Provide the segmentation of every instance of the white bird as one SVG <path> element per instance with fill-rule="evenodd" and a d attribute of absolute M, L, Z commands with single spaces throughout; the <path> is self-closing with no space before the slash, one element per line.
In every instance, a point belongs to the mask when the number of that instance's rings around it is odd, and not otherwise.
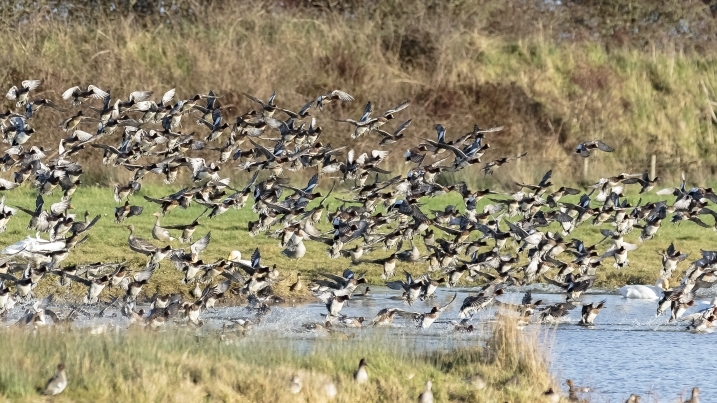
<path fill-rule="evenodd" d="M 717 296 L 714 296 L 712 300 L 708 301 L 701 301 L 695 305 L 695 308 L 700 312 L 701 312 L 714 307 L 717 307 Z"/>
<path fill-rule="evenodd" d="M 231 263 L 238 263 L 249 267 L 253 266 L 251 261 L 242 259 L 242 255 L 240 251 L 236 250 L 232 250 L 226 260 Z"/>
<path fill-rule="evenodd" d="M 300 393 L 302 388 L 302 384 L 301 380 L 298 375 L 293 375 L 290 381 L 289 389 L 292 394 L 296 394 Z"/>
<path fill-rule="evenodd" d="M 426 390 L 419 395 L 418 400 L 419 403 L 433 403 L 434 401 L 432 390 L 432 383 L 430 380 L 426 382 Z"/>
<path fill-rule="evenodd" d="M 38 232 L 35 239 L 29 236 L 25 239 L 7 247 L 0 252 L 0 254 L 7 255 L 17 255 L 24 258 L 33 258 L 35 253 L 41 253 L 56 252 L 62 250 L 65 246 L 65 242 L 61 241 L 50 241 L 42 239 Z"/>
<path fill-rule="evenodd" d="M 368 381 L 368 374 L 366 368 L 366 361 L 363 357 L 360 361 L 357 371 L 355 371 L 354 376 L 355 381 L 360 384 L 364 383 Z"/>
<path fill-rule="evenodd" d="M 660 299 L 665 289 L 670 288 L 667 279 L 662 278 L 657 280 L 656 284 L 654 286 L 648 285 L 625 285 L 619 289 L 620 293 L 624 298 L 631 299 Z"/>
<path fill-rule="evenodd" d="M 21 87 L 14 86 L 6 93 L 6 98 L 10 100 L 16 100 L 16 107 L 22 107 L 27 103 L 29 99 L 29 92 L 34 90 L 44 81 L 40 80 L 25 80 L 21 82 Z"/>
<path fill-rule="evenodd" d="M 323 386 L 325 396 L 330 400 L 334 399 L 338 393 L 336 386 L 333 381 L 327 381 Z"/>

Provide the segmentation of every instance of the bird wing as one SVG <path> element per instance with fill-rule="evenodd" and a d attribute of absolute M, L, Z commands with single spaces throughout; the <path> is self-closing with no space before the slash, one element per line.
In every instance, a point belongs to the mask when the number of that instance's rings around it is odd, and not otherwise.
<path fill-rule="evenodd" d="M 92 147 L 97 148 L 101 148 L 111 152 L 118 155 L 122 153 L 116 148 L 108 145 L 100 144 L 91 144 Z"/>
<path fill-rule="evenodd" d="M 30 91 L 35 90 L 41 83 L 42 85 L 42 80 L 23 80 L 21 84 L 22 86 Z"/>
<path fill-rule="evenodd" d="M 109 96 L 109 94 L 108 93 L 93 85 L 89 85 L 87 89 L 93 93 L 90 97 L 97 99 L 103 99 Z"/>
<path fill-rule="evenodd" d="M 330 94 L 331 97 L 335 97 L 342 101 L 349 102 L 350 102 L 354 101 L 354 97 L 347 93 L 343 91 L 339 90 L 333 90 Z"/>
<path fill-rule="evenodd" d="M 411 125 L 412 121 L 412 119 L 409 119 L 403 123 L 394 131 L 393 136 L 397 136 L 398 135 L 404 131 Z"/>
<path fill-rule="evenodd" d="M 539 183 L 539 186 L 543 186 L 548 182 L 552 175 L 552 169 L 545 174 Z"/>
<path fill-rule="evenodd" d="M 166 105 L 169 104 L 174 97 L 176 92 L 175 88 L 173 88 L 166 92 L 165 92 L 161 99 L 161 101 L 162 105 Z"/>
<path fill-rule="evenodd" d="M 451 151 L 455 154 L 456 158 L 464 159 L 468 158 L 464 152 L 458 148 L 452 145 L 438 142 L 428 139 L 422 138 L 426 141 L 433 146 L 439 148 L 443 148 Z"/>
<path fill-rule="evenodd" d="M 50 210 L 54 215 L 60 214 L 66 211 L 70 208 L 71 202 L 69 199 L 64 199 L 51 205 Z"/>
<path fill-rule="evenodd" d="M 530 305 L 532 301 L 532 292 L 529 290 L 528 290 L 523 297 L 522 302 L 521 300 L 522 305 Z"/>
<path fill-rule="evenodd" d="M 207 234 L 197 241 L 193 243 L 190 247 L 190 251 L 193 253 L 197 254 L 206 249 L 211 239 L 211 232 L 208 232 Z"/>
<path fill-rule="evenodd" d="M 438 309 L 440 310 L 438 311 L 442 312 L 446 310 L 456 299 L 457 297 L 457 293 L 454 293 L 454 295 L 452 299 L 446 304 Z"/>
<path fill-rule="evenodd" d="M 551 279 L 544 275 L 543 274 L 543 279 L 550 284 L 553 285 L 557 286 L 561 288 L 565 288 L 569 285 L 568 284 L 559 282 L 555 280 Z"/>
<path fill-rule="evenodd" d="M 705 223 L 700 219 L 697 217 L 691 217 L 689 220 L 697 224 L 702 227 L 707 228 L 711 228 L 711 226 L 710 226 Z"/>
<path fill-rule="evenodd" d="M 522 239 L 528 237 L 529 235 L 525 230 L 518 226 L 512 223 L 506 219 L 504 219 L 504 221 L 509 227 L 511 231 L 517 235 Z"/>
<path fill-rule="evenodd" d="M 390 109 L 384 113 L 384 116 L 392 114 L 400 111 L 404 109 L 410 105 L 410 101 L 406 101 L 402 103 L 391 109 Z"/>
<path fill-rule="evenodd" d="M 387 282 L 384 284 L 389 288 L 395 290 L 404 290 L 404 286 L 405 284 L 403 281 L 399 280 L 395 281 Z"/>
<path fill-rule="evenodd" d="M 147 268 L 137 273 L 133 276 L 134 281 L 140 282 L 143 281 L 148 281 L 152 275 L 154 271 L 157 266 L 153 266 L 149 268 Z"/>
<path fill-rule="evenodd" d="M 603 142 L 599 140 L 597 140 L 597 147 L 602 151 L 609 152 L 613 152 L 614 150 L 614 149 Z"/>
<path fill-rule="evenodd" d="M 310 192 L 318 185 L 318 181 L 319 179 L 318 174 L 314 174 L 310 179 L 307 185 L 307 186 L 304 190 L 305 194 Z"/>
<path fill-rule="evenodd" d="M 462 232 L 459 230 L 452 229 L 438 224 L 434 224 L 435 227 L 451 235 L 460 235 Z"/>
<path fill-rule="evenodd" d="M 248 140 L 255 146 L 255 148 L 258 150 L 269 160 L 273 160 L 275 156 L 275 155 L 263 146 L 257 143 L 251 139 Z"/>
<path fill-rule="evenodd" d="M 245 93 L 243 95 L 247 97 L 249 99 L 253 101 L 263 106 L 261 107 L 265 107 L 268 105 L 264 103 L 264 102 L 257 98 L 249 94 Z"/>
<path fill-rule="evenodd" d="M 320 273 L 321 276 L 325 277 L 334 281 L 338 284 L 340 285 L 346 282 L 346 278 L 336 275 L 328 273 Z"/>
<path fill-rule="evenodd" d="M 129 213 L 129 215 L 135 216 L 140 215 L 143 211 L 143 207 L 141 206 L 130 206 Z"/>
<path fill-rule="evenodd" d="M 79 92 L 80 90 L 79 86 L 75 86 L 68 89 L 62 94 L 62 98 L 66 100 L 70 99 L 76 91 Z"/>
<path fill-rule="evenodd" d="M 66 277 L 73 281 L 80 283 L 86 286 L 91 286 L 92 282 L 91 280 L 82 278 L 75 275 L 65 273 L 65 277 Z M 2 277 L 1 273 L 0 277 Z"/>

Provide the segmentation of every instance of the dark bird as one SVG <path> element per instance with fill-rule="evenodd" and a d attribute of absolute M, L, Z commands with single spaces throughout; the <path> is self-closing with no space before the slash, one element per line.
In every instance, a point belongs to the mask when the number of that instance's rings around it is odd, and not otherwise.
<path fill-rule="evenodd" d="M 592 140 L 579 144 L 576 148 L 575 153 L 580 155 L 586 158 L 590 156 L 592 150 L 598 150 L 606 152 L 613 152 L 614 150 L 613 148 L 604 143 L 600 140 Z"/>

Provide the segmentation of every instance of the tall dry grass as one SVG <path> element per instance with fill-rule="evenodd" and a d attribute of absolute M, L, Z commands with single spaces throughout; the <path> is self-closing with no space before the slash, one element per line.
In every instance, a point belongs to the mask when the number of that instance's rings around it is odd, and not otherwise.
<path fill-rule="evenodd" d="M 366 101 L 371 100 L 377 110 L 387 109 L 404 100 L 412 100 L 412 107 L 402 117 L 415 119 L 408 139 L 394 147 L 401 150 L 418 141 L 417 137 L 433 136 L 435 123 L 444 123 L 451 138 L 474 126 L 504 125 L 507 130 L 490 138 L 492 148 L 486 159 L 529 151 L 525 162 L 506 167 L 487 183 L 534 179 L 554 167 L 557 180 L 579 182 L 582 162 L 571 153 L 577 142 L 598 137 L 618 148 L 614 154 L 593 157 L 588 180 L 622 171 L 646 171 L 651 153 L 657 155 L 657 174 L 672 179 L 685 169 L 695 183 L 709 182 L 717 164 L 710 156 L 716 134 L 709 100 L 717 99 L 714 56 L 713 19 L 703 2 L 631 2 L 619 0 L 595 3 L 506 2 L 413 0 L 406 2 L 309 1 L 273 2 L 162 2 L 20 2 L 25 6 L 0 7 L 0 16 L 11 22 L 0 28 L 4 72 L 0 76 L 3 89 L 30 77 L 47 80 L 37 95 L 54 99 L 68 86 L 93 84 L 112 89 L 113 96 L 124 97 L 131 90 L 148 89 L 160 93 L 175 86 L 183 98 L 212 89 L 220 93 L 230 115 L 257 107 L 240 94 L 246 92 L 266 97 L 275 88 L 280 105 L 296 108 L 325 91 L 340 88 L 352 93 L 358 101 L 350 105 L 334 105 L 318 117 L 325 130 L 325 141 L 337 146 L 347 144 L 350 127 L 333 122 L 331 118 L 359 116 Z M 53 144 L 61 137 L 55 126 L 62 117 L 48 110 L 36 125 L 42 134 L 33 141 Z M 351 146 L 360 150 L 375 147 L 376 137 L 368 137 Z M 113 172 L 103 172 L 98 181 L 111 182 Z"/>
<path fill-rule="evenodd" d="M 65 362 L 68 373 L 69 385 L 64 393 L 50 401 L 214 402 L 328 402 L 324 384 L 333 383 L 338 391 L 335 402 L 414 402 L 428 379 L 433 382 L 436 401 L 537 402 L 552 381 L 543 362 L 535 352 L 538 346 L 515 330 L 505 331 L 497 329 L 489 341 L 490 350 L 485 350 L 477 339 L 475 346 L 430 353 L 414 351 L 397 339 L 384 340 L 381 334 L 370 335 L 371 329 L 364 329 L 363 335 L 349 341 L 333 340 L 316 340 L 310 346 L 305 342 L 250 334 L 243 339 L 230 334 L 205 333 L 198 335 L 175 330 L 166 332 L 122 331 L 93 335 L 84 330 L 42 329 L 27 331 L 11 328 L 0 331 L 3 340 L 0 349 L 5 365 L 0 366 L 0 397 L 12 401 L 43 401 L 37 391 L 52 374 L 57 363 Z M 358 386 L 352 379 L 360 357 L 368 360 L 369 382 Z M 293 375 L 298 375 L 304 386 L 296 396 L 289 392 L 289 381 Z M 484 381 L 484 388 L 476 388 L 474 381 L 477 375 Z"/>

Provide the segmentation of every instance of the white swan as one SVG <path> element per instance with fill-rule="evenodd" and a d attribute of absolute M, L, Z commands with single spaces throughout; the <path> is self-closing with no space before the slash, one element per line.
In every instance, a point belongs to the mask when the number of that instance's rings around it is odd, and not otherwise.
<path fill-rule="evenodd" d="M 59 251 L 65 247 L 65 243 L 61 241 L 48 241 L 41 238 L 38 233 L 35 239 L 29 236 L 25 239 L 7 247 L 0 252 L 3 255 L 17 255 L 24 258 L 32 258 L 36 252 L 41 254 Z"/>
<path fill-rule="evenodd" d="M 667 280 L 663 278 L 659 278 L 654 286 L 646 285 L 625 285 L 619 289 L 620 293 L 624 298 L 633 299 L 660 299 L 665 289 L 669 288 L 669 284 Z"/>
<path fill-rule="evenodd" d="M 242 256 L 240 251 L 236 250 L 232 250 L 226 260 L 233 263 L 240 263 L 250 267 L 252 266 L 252 262 L 250 261 L 241 259 Z"/>

